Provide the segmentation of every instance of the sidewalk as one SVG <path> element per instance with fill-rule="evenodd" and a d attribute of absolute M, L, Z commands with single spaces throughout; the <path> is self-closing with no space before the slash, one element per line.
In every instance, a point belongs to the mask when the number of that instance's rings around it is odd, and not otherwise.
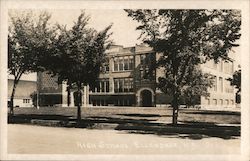
<path fill-rule="evenodd" d="M 117 154 L 131 154 L 129 155 L 137 154 L 150 155 L 162 154 L 166 155 L 173 154 L 177 154 L 181 155 L 188 154 L 228 154 L 226 155 L 240 154 L 240 139 L 238 138 L 228 140 L 219 138 L 207 137 L 201 139 L 192 139 L 186 136 L 186 134 L 172 135 L 166 137 L 165 135 L 143 134 L 128 133 L 124 131 L 84 129 L 72 128 L 58 128 L 24 125 L 9 124 L 8 127 L 8 153 L 23 154 Z M 192 134 L 194 138 L 195 138 L 197 134 Z"/>
<path fill-rule="evenodd" d="M 185 134 L 187 138 L 196 139 L 200 139 L 208 137 L 216 137 L 226 139 L 232 139 L 240 137 L 240 124 L 208 124 L 210 123 L 196 124 L 192 123 L 190 124 L 181 122 L 174 126 L 171 124 L 161 122 L 146 120 L 133 120 L 125 119 L 111 118 L 107 119 L 107 118 L 100 117 L 98 118 L 83 118 L 79 124 L 76 123 L 76 119 L 66 120 L 32 119 L 26 122 L 22 120 L 24 124 L 33 125 L 45 126 L 54 127 L 78 128 L 87 129 L 110 130 L 125 131 L 123 132 L 142 134 L 146 134 L 163 135 L 167 137 L 174 136 L 179 137 L 179 135 Z M 21 121 L 16 121 L 19 122 Z M 195 133 L 195 138 L 194 136 Z"/>
<path fill-rule="evenodd" d="M 172 110 L 163 108 L 156 108 L 152 107 L 146 108 L 129 108 L 131 107 L 123 108 L 95 108 L 82 110 L 82 119 L 80 123 L 76 124 L 76 116 L 77 108 L 65 108 L 59 107 L 55 108 L 40 108 L 39 110 L 35 109 L 16 109 L 14 118 L 9 118 L 8 123 L 15 124 L 24 124 L 44 126 L 75 128 L 75 127 L 85 129 L 111 130 L 122 131 L 129 133 L 163 135 L 170 138 L 173 135 L 177 137 L 184 134 L 193 139 L 201 139 L 205 137 L 216 137 L 226 139 L 233 139 L 240 136 L 240 112 L 220 111 L 192 110 L 194 109 L 183 109 L 179 111 L 178 121 L 178 125 L 174 126 L 171 124 L 172 116 Z M 195 138 L 192 137 L 196 134 Z"/>

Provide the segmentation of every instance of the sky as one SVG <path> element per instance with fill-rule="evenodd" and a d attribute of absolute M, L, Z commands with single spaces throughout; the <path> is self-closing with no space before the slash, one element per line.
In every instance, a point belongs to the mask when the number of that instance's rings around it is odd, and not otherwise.
<path fill-rule="evenodd" d="M 89 27 L 92 27 L 98 31 L 100 31 L 104 29 L 111 24 L 113 24 L 113 25 L 110 31 L 113 33 L 111 37 L 111 38 L 116 45 L 122 45 L 126 47 L 135 46 L 136 44 L 140 44 L 142 42 L 137 38 L 139 37 L 141 32 L 135 29 L 138 25 L 138 23 L 131 18 L 127 16 L 127 13 L 123 10 L 119 9 L 115 10 L 113 9 L 109 9 L 107 10 L 84 10 L 86 14 L 90 16 L 89 25 Z M 51 15 L 51 22 L 54 23 L 58 23 L 62 25 L 67 25 L 68 28 L 72 27 L 73 23 L 73 22 L 77 21 L 77 19 L 81 12 L 81 10 L 47 10 Z"/>
<path fill-rule="evenodd" d="M 135 30 L 138 25 L 138 23 L 134 20 L 131 19 L 133 18 L 128 17 L 126 12 L 124 10 L 118 9 L 111 9 L 103 10 L 105 9 L 97 10 L 84 10 L 86 14 L 90 16 L 89 25 L 89 27 L 92 27 L 98 31 L 100 31 L 111 24 L 113 24 L 113 25 L 110 31 L 113 33 L 110 38 L 116 45 L 122 45 L 125 47 L 129 47 L 134 46 L 141 43 L 141 40 L 138 40 L 138 36 L 139 37 L 141 32 L 139 30 Z M 50 13 L 51 13 L 51 18 L 50 23 L 53 24 L 58 23 L 62 25 L 67 25 L 68 29 L 73 26 L 73 23 L 78 20 L 77 19 L 81 12 L 82 11 L 78 9 L 72 10 L 59 9 L 55 10 L 45 10 Z M 240 56 L 236 55 L 237 53 L 240 53 L 240 49 L 236 49 L 236 53 L 236 54 L 235 54 L 231 55 L 236 61 L 235 65 L 240 63 Z M 36 80 L 36 76 L 32 74 L 33 75 L 31 75 L 27 77 L 22 77 L 26 80 Z"/>
<path fill-rule="evenodd" d="M 115 10 L 107 9 L 109 10 L 84 10 L 86 14 L 90 16 L 89 25 L 89 27 L 92 27 L 98 31 L 100 31 L 104 29 L 111 24 L 113 24 L 112 29 L 111 27 L 110 32 L 112 32 L 110 39 L 114 41 L 112 42 L 117 45 L 122 45 L 125 47 L 129 47 L 137 45 L 135 44 L 139 44 L 142 42 L 137 38 L 139 37 L 141 32 L 135 29 L 138 25 L 138 23 L 131 18 L 127 16 L 127 13 L 123 10 L 119 9 Z M 66 25 L 68 29 L 72 27 L 74 23 L 77 19 L 81 12 L 82 11 L 77 9 L 73 10 L 58 9 L 56 10 L 45 10 L 50 13 L 51 13 L 51 17 L 50 21 L 51 25 L 58 23 L 62 25 Z M 22 80 L 31 80 L 35 81 L 37 79 L 35 73 L 31 73 L 33 74 L 23 75 L 21 79 Z M 10 79 L 13 76 L 9 76 Z"/>

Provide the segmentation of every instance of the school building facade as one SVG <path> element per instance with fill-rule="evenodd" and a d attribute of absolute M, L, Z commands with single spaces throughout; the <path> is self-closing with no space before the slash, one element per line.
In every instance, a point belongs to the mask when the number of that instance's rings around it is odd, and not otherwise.
<path fill-rule="evenodd" d="M 89 106 L 164 106 L 171 103 L 171 96 L 165 94 L 156 88 L 157 78 L 163 74 L 163 69 L 151 70 L 152 64 L 153 66 L 160 54 L 155 53 L 150 47 L 143 45 L 137 45 L 133 47 L 125 47 L 118 45 L 113 45 L 107 52 L 108 59 L 103 68 L 98 81 L 99 81 L 98 85 L 91 90 L 87 85 L 82 92 L 82 104 Z M 235 64 L 233 59 L 226 61 L 222 61 L 216 64 L 212 61 L 210 61 L 200 66 L 203 71 L 214 75 L 215 81 L 213 88 L 209 89 L 210 97 L 200 97 L 198 103 L 201 107 L 208 108 L 235 107 L 235 90 L 227 79 L 230 78 L 235 70 Z M 58 83 L 57 77 L 53 77 L 45 72 L 43 73 L 38 73 L 38 84 L 39 102 L 40 106 L 54 106 L 54 105 L 70 107 L 75 106 L 75 96 L 76 89 L 67 90 L 67 86 L 66 83 Z"/>

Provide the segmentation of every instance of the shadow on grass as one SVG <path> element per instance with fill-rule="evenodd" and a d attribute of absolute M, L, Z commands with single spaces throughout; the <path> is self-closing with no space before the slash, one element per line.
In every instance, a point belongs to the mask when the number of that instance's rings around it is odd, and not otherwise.
<path fill-rule="evenodd" d="M 181 111 L 183 113 L 190 114 L 194 114 L 209 115 L 230 115 L 239 116 L 241 115 L 240 112 L 230 111 L 183 111 L 185 110 Z"/>
<path fill-rule="evenodd" d="M 155 114 L 143 114 L 133 113 L 131 114 L 116 114 L 118 115 L 125 116 L 138 117 L 161 117 L 161 115 Z"/>
<path fill-rule="evenodd" d="M 127 132 L 125 133 L 148 134 L 158 135 L 164 137 L 173 137 L 187 139 L 200 139 L 210 137 L 216 137 L 226 139 L 232 139 L 240 136 L 240 126 L 228 125 L 227 126 L 221 125 L 217 125 L 213 123 L 201 122 L 183 121 L 179 124 L 174 126 L 175 125 L 170 124 L 154 122 L 157 119 L 149 119 L 127 118 L 122 118 L 94 116 L 83 118 L 80 123 L 77 124 L 75 118 L 71 116 L 59 115 L 25 114 L 27 115 L 21 114 L 12 117 L 12 118 L 8 117 L 8 123 L 14 123 L 34 124 L 48 126 L 73 127 L 81 128 L 98 129 L 112 129 Z"/>

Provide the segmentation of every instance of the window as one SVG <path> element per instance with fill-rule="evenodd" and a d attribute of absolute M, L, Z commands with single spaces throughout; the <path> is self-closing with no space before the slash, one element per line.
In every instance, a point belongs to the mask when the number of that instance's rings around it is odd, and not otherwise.
<path fill-rule="evenodd" d="M 224 100 L 220 99 L 220 105 L 223 105 L 223 101 Z"/>
<path fill-rule="evenodd" d="M 146 55 L 142 54 L 141 56 L 140 54 L 140 64 L 145 64 L 145 61 Z"/>
<path fill-rule="evenodd" d="M 206 62 L 205 65 L 206 67 L 214 69 L 217 69 L 217 65 L 214 60 L 210 60 Z"/>
<path fill-rule="evenodd" d="M 213 61 L 213 69 L 217 69 L 217 63 Z"/>
<path fill-rule="evenodd" d="M 101 68 L 101 72 L 106 73 L 110 72 L 109 71 L 109 59 L 106 59 L 102 67 Z"/>
<path fill-rule="evenodd" d="M 109 92 L 109 80 L 107 79 L 100 79 L 95 88 L 91 89 L 92 92 L 98 92 L 96 93 L 103 92 Z"/>
<path fill-rule="evenodd" d="M 107 62 L 104 66 L 104 72 L 109 72 L 109 64 Z"/>
<path fill-rule="evenodd" d="M 213 99 L 213 105 L 217 105 L 217 99 Z"/>
<path fill-rule="evenodd" d="M 124 92 L 132 92 L 133 90 L 133 79 L 131 78 L 115 78 L 114 81 L 114 90 L 116 93 L 121 92 L 119 93 Z"/>
<path fill-rule="evenodd" d="M 206 99 L 207 105 L 210 105 L 210 99 Z"/>
<path fill-rule="evenodd" d="M 129 80 L 128 79 L 124 79 L 124 92 L 128 92 L 129 86 Z"/>
<path fill-rule="evenodd" d="M 129 61 L 128 57 L 124 57 L 124 70 L 129 70 Z"/>
<path fill-rule="evenodd" d="M 225 101 L 226 106 L 227 105 L 229 105 L 229 100 L 227 98 Z"/>
<path fill-rule="evenodd" d="M 222 73 L 223 69 L 223 63 L 222 59 L 219 63 L 219 69 Z"/>
<path fill-rule="evenodd" d="M 100 88 L 101 86 L 100 90 L 101 88 L 101 92 L 105 92 L 105 82 L 103 81 L 100 82 Z"/>
<path fill-rule="evenodd" d="M 98 83 L 96 88 L 96 92 L 100 92 L 100 83 Z"/>
<path fill-rule="evenodd" d="M 117 91 L 122 92 L 123 92 L 124 86 L 124 79 L 118 79 L 119 85 L 119 90 Z"/>
<path fill-rule="evenodd" d="M 128 92 L 133 92 L 133 79 L 131 78 L 129 79 L 128 88 Z"/>
<path fill-rule="evenodd" d="M 96 106 L 96 100 L 92 100 L 93 107 L 94 106 Z"/>
<path fill-rule="evenodd" d="M 156 58 L 154 53 L 149 53 L 145 54 L 141 54 L 140 57 L 140 78 L 143 80 L 154 80 L 155 78 L 155 71 L 152 67 L 154 66 Z"/>
<path fill-rule="evenodd" d="M 124 66 L 123 62 L 123 58 L 121 56 L 119 59 L 119 71 L 123 71 L 123 64 Z"/>
<path fill-rule="evenodd" d="M 154 59 L 155 61 L 155 54 L 151 53 L 146 53 L 148 54 L 141 54 L 140 57 L 140 62 L 141 66 L 148 65 L 152 63 L 153 61 Z"/>
<path fill-rule="evenodd" d="M 231 100 L 231 105 L 234 105 L 234 100 Z"/>
<path fill-rule="evenodd" d="M 207 67 L 212 68 L 213 64 L 214 63 L 210 60 L 206 62 L 205 65 Z"/>
<path fill-rule="evenodd" d="M 225 73 L 232 74 L 233 72 L 233 62 L 231 61 L 225 61 L 224 66 Z"/>
<path fill-rule="evenodd" d="M 217 78 L 218 77 L 214 76 L 214 82 L 212 86 L 213 91 L 217 91 Z"/>
<path fill-rule="evenodd" d="M 105 88 L 106 91 L 104 92 L 109 92 L 109 81 L 107 81 L 109 80 L 105 81 L 106 85 L 106 90 Z"/>
<path fill-rule="evenodd" d="M 118 58 L 114 58 L 114 71 L 118 71 Z"/>
<path fill-rule="evenodd" d="M 30 99 L 23 99 L 23 103 L 26 103 L 24 104 L 29 103 L 30 103 Z"/>
<path fill-rule="evenodd" d="M 228 93 L 233 93 L 234 89 L 232 85 L 231 87 L 230 81 L 226 79 L 225 80 L 225 92 Z"/>
<path fill-rule="evenodd" d="M 219 91 L 222 92 L 223 92 L 223 78 L 221 77 L 219 77 Z"/>
<path fill-rule="evenodd" d="M 114 71 L 124 71 L 131 70 L 133 69 L 134 61 L 133 56 L 124 56 L 122 57 L 118 57 L 114 58 Z"/>
<path fill-rule="evenodd" d="M 114 79 L 114 92 L 116 92 L 117 94 L 119 87 L 119 83 L 117 79 Z"/>
<path fill-rule="evenodd" d="M 133 56 L 129 56 L 129 70 L 133 70 L 134 65 L 134 61 Z"/>

